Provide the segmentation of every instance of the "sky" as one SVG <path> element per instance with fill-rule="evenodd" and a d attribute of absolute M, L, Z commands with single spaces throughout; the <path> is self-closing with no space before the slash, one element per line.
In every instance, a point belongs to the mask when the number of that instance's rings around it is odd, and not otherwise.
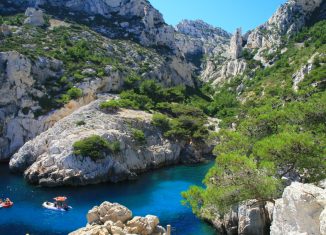
<path fill-rule="evenodd" d="M 258 26 L 267 21 L 281 4 L 285 3 L 287 0 L 149 0 L 155 8 L 159 10 L 163 14 L 165 21 L 169 24 L 174 26 L 184 19 L 188 19 L 193 20 L 200 19 L 210 24 L 224 29 L 232 33 L 239 27 L 242 27 L 244 33 L 245 32 Z"/>

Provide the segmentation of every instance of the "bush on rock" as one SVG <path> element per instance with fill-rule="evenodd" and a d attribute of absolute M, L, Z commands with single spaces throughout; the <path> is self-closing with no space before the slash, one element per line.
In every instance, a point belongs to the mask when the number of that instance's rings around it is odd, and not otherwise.
<path fill-rule="evenodd" d="M 116 153 L 120 151 L 120 144 L 118 141 L 110 142 L 104 138 L 100 136 L 96 135 L 92 135 L 92 136 L 86 138 L 82 140 L 78 141 L 73 144 L 74 152 L 75 155 L 80 155 L 85 157 L 89 157 L 93 160 L 95 161 L 99 159 L 103 159 L 106 155 L 112 153 Z"/>

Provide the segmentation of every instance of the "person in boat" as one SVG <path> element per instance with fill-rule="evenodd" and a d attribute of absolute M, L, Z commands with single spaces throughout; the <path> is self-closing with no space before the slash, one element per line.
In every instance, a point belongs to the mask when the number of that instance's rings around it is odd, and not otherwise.
<path fill-rule="evenodd" d="M 6 204 L 10 204 L 11 202 L 12 201 L 8 198 L 6 198 L 5 203 Z"/>
<path fill-rule="evenodd" d="M 0 198 L 0 204 L 4 203 L 3 202 L 2 198 L 1 200 Z"/>
<path fill-rule="evenodd" d="M 65 209 L 69 207 L 67 206 L 66 203 L 67 198 L 65 197 L 57 197 L 53 199 L 55 200 L 54 204 L 56 208 L 60 208 Z"/>

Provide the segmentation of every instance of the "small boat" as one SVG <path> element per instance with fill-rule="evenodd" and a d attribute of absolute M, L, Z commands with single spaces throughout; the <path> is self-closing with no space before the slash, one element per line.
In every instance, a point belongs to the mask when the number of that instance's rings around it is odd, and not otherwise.
<path fill-rule="evenodd" d="M 50 210 L 61 211 L 67 211 L 73 208 L 65 203 L 67 199 L 66 197 L 57 197 L 53 199 L 56 201 L 54 202 L 45 202 L 41 205 L 45 208 Z"/>
<path fill-rule="evenodd" d="M 71 206 L 63 207 L 58 207 L 55 203 L 49 202 L 45 202 L 41 205 L 45 208 L 50 210 L 61 211 L 67 211 L 71 209 L 73 208 Z"/>
<path fill-rule="evenodd" d="M 0 208 L 9 208 L 13 206 L 15 204 L 12 202 L 5 202 L 0 204 Z"/>

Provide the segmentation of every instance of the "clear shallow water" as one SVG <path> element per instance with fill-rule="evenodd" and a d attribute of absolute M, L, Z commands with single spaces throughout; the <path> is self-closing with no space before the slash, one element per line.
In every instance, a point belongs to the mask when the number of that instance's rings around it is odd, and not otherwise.
<path fill-rule="evenodd" d="M 75 188 L 71 187 L 57 188 L 44 188 L 32 186 L 25 183 L 22 177 L 10 174 L 7 165 L 0 164 L 0 198 L 10 197 L 14 201 L 15 205 L 9 209 L 0 209 L 0 234 L 12 235 L 24 235 L 28 233 L 31 235 L 61 235 L 66 234 L 78 228 L 85 226 L 86 222 L 86 214 L 88 210 L 104 201 L 117 202 L 123 204 L 133 211 L 133 215 L 138 215 L 143 216 L 149 214 L 153 214 L 159 216 L 161 225 L 171 224 L 173 228 L 172 234 L 187 235 L 213 235 L 217 232 L 209 225 L 199 220 L 192 214 L 190 209 L 181 205 L 180 201 L 181 199 L 180 192 L 186 190 L 191 184 L 200 184 L 207 171 L 212 164 L 208 164 L 193 166 L 177 166 L 158 170 L 141 175 L 138 180 L 130 182 L 125 182 L 117 184 L 105 184 Z M 67 212 L 59 212 L 46 210 L 41 207 L 42 202 L 47 201 L 58 195 L 63 195 L 69 198 L 69 203 L 74 209 Z"/>

